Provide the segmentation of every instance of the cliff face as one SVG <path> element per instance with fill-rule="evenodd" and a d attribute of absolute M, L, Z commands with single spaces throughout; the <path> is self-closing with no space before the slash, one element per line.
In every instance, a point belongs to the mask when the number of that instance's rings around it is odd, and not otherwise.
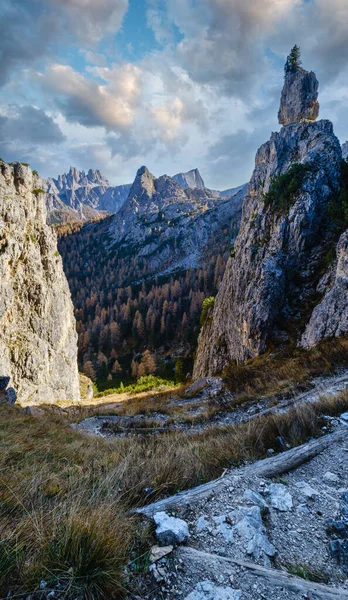
<path fill-rule="evenodd" d="M 26 404 L 33 404 L 63 399 L 76 401 L 80 398 L 77 364 L 77 337 L 69 288 L 63 271 L 61 258 L 57 250 L 56 236 L 46 224 L 45 196 L 39 191 L 41 180 L 28 167 L 17 163 L 10 165 L 0 162 L 0 377 L 10 378 L 8 386 L 15 390 L 19 401 Z"/>
<path fill-rule="evenodd" d="M 244 203 L 241 228 L 234 247 L 234 257 L 230 259 L 214 306 L 200 335 L 194 370 L 195 378 L 220 372 L 227 363 L 233 360 L 244 361 L 248 358 L 257 356 L 264 352 L 270 339 L 283 340 L 289 338 L 289 328 L 298 335 L 316 285 L 315 279 L 329 234 L 328 207 L 331 197 L 338 193 L 342 152 L 330 121 L 302 122 L 309 115 L 305 109 L 296 116 L 300 122 L 283 127 L 279 133 L 273 133 L 270 140 L 259 149 L 256 156 L 256 165 Z M 302 342 L 307 345 L 312 344 L 313 337 L 308 331 Z M 305 98 L 300 98 L 297 105 L 307 106 Z M 287 108 L 281 106 L 282 115 L 287 114 Z M 288 88 L 290 83 L 286 80 L 284 88 Z M 287 95 L 283 94 L 282 98 L 285 103 Z M 337 281 L 337 287 L 341 287 L 341 281 Z M 302 95 L 304 88 L 298 87 Z M 343 330 L 338 324 L 336 330 Z"/>

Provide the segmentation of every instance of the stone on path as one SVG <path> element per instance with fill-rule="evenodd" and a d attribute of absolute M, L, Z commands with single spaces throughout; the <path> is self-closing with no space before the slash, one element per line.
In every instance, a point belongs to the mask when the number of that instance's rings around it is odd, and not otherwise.
<path fill-rule="evenodd" d="M 153 517 L 157 526 L 156 531 L 156 536 L 158 541 L 162 546 L 175 545 L 186 542 L 189 536 L 188 524 L 182 519 L 171 517 L 164 512 L 158 512 Z"/>
<path fill-rule="evenodd" d="M 270 500 L 271 506 L 276 509 L 280 511 L 285 512 L 291 510 L 293 506 L 293 502 L 292 497 L 288 490 L 286 486 L 282 484 L 272 484 L 269 486 Z"/>

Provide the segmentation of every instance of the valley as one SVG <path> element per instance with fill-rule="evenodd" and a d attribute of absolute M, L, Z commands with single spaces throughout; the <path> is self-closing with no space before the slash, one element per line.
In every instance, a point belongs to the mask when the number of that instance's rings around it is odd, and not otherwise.
<path fill-rule="evenodd" d="M 220 191 L 208 189 L 198 169 L 156 177 L 144 165 L 137 170 L 133 183 L 114 187 L 99 169 L 71 170 L 57 178 L 42 178 L 24 162 L 0 162 L 0 598 L 35 600 L 334 600 L 348 598 L 348 173 L 347 155 L 328 119 L 319 120 L 317 75 L 302 68 L 297 44 L 286 59 L 278 119 L 280 127 L 258 150 L 250 183 Z M 132 80 L 116 79 L 130 97 L 139 94 L 132 70 Z M 99 78 L 110 77 L 110 70 L 94 67 Z"/>

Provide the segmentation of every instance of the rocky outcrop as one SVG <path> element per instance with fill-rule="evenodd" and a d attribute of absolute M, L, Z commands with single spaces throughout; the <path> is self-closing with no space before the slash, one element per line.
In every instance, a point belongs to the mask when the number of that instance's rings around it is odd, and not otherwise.
<path fill-rule="evenodd" d="M 343 159 L 347 160 L 348 158 L 348 141 L 342 144 L 342 155 Z"/>
<path fill-rule="evenodd" d="M 180 173 L 173 176 L 173 178 L 179 185 L 185 189 L 188 188 L 195 188 L 204 189 L 205 185 L 203 180 L 198 169 L 194 169 L 190 171 L 185 173 Z"/>
<path fill-rule="evenodd" d="M 19 402 L 23 404 L 49 403 L 58 400 L 78 401 L 80 397 L 77 364 L 77 337 L 69 289 L 63 270 L 61 258 L 57 250 L 56 236 L 46 224 L 45 196 L 40 189 L 40 178 L 27 167 L 19 163 L 10 164 L 0 163 L 0 377 L 10 378 L 9 386 L 16 391 Z"/>
<path fill-rule="evenodd" d="M 329 337 L 339 337 L 348 332 L 348 229 L 340 238 L 337 248 L 337 258 L 332 281 L 332 285 L 326 292 L 323 299 L 315 308 L 301 340 L 301 345 L 306 348 L 310 348 L 314 346 L 323 339 Z"/>
<path fill-rule="evenodd" d="M 319 84 L 314 72 L 308 72 L 299 67 L 292 70 L 288 70 L 285 75 L 285 81 L 281 96 L 280 108 L 278 115 L 278 120 L 280 124 L 285 126 L 291 124 L 297 123 L 303 120 L 315 121 L 319 115 L 318 90 Z"/>
<path fill-rule="evenodd" d="M 317 122 L 303 122 L 287 125 L 278 133 L 273 133 L 270 140 L 259 149 L 256 156 L 256 164 L 243 207 L 243 217 L 240 231 L 233 249 L 234 257 L 230 259 L 213 308 L 207 316 L 206 323 L 200 335 L 194 370 L 194 379 L 220 372 L 226 364 L 234 360 L 238 362 L 258 356 L 264 352 L 269 341 L 289 339 L 289 328 L 291 335 L 299 335 L 300 325 L 306 311 L 325 241 L 330 225 L 327 215 L 329 200 L 339 189 L 341 154 L 340 143 L 334 134 L 331 122 L 325 120 Z M 294 114 L 290 97 L 288 109 L 283 105 L 284 116 Z M 302 110 L 297 118 L 303 119 L 305 114 Z M 312 92 L 310 87 L 309 94 L 311 100 Z M 307 105 L 304 98 L 302 104 Z"/>
<path fill-rule="evenodd" d="M 89 220 L 101 216 L 106 213 L 113 213 L 117 212 L 127 198 L 131 185 L 127 184 L 118 186 L 112 186 L 104 175 L 98 170 L 91 169 L 86 173 L 75 168 L 71 167 L 68 173 L 59 175 L 57 179 L 51 178 L 42 181 L 41 186 L 46 192 L 46 204 L 48 215 L 48 220 L 50 224 L 76 220 Z"/>
<path fill-rule="evenodd" d="M 106 244 L 124 255 L 136 252 L 137 256 L 146 260 L 148 276 L 171 272 L 178 268 L 182 269 L 194 267 L 201 264 L 202 255 L 212 239 L 217 238 L 224 227 L 229 227 L 231 220 L 236 223 L 235 231 L 237 232 L 240 220 L 242 203 L 245 193 L 244 188 L 230 198 L 221 199 L 216 193 L 205 188 L 183 188 L 172 178 L 166 175 L 156 179 L 146 167 L 141 167 L 138 171 L 127 200 L 119 211 L 107 225 L 107 232 L 103 237 Z"/>

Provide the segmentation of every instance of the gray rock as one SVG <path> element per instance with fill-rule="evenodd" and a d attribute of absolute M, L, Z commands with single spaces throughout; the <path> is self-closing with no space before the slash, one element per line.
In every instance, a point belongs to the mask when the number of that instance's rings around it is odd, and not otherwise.
<path fill-rule="evenodd" d="M 319 492 L 310 486 L 307 482 L 301 481 L 295 483 L 296 487 L 300 490 L 303 495 L 309 498 L 314 498 L 314 497 L 319 495 Z"/>
<path fill-rule="evenodd" d="M 228 515 L 229 519 L 233 525 L 226 522 L 226 514 L 213 519 L 218 524 L 217 531 L 223 536 L 225 540 L 231 543 L 241 543 L 245 552 L 257 559 L 266 556 L 274 556 L 276 553 L 276 549 L 269 541 L 266 534 L 266 530 L 263 524 L 262 520 L 260 507 L 256 506 L 250 507 L 241 507 Z"/>
<path fill-rule="evenodd" d="M 163 546 L 176 545 L 186 542 L 189 536 L 188 524 L 182 519 L 171 517 L 164 512 L 158 512 L 153 517 L 157 526 L 156 531 L 156 536 L 159 543 Z"/>
<path fill-rule="evenodd" d="M 272 484 L 269 486 L 270 502 L 271 506 L 276 509 L 280 511 L 285 512 L 291 510 L 293 506 L 293 502 L 292 497 L 288 490 L 286 485 L 280 484 Z"/>
<path fill-rule="evenodd" d="M 346 413 L 341 414 L 340 419 L 341 419 L 346 422 L 348 422 L 348 412 L 344 412 Z"/>
<path fill-rule="evenodd" d="M 62 260 L 57 251 L 57 241 L 55 233 L 46 223 L 45 195 L 39 191 L 41 180 L 30 168 L 19 163 L 7 164 L 0 163 L 0 258 L 0 373 L 2 377 L 10 377 L 7 400 L 14 401 L 16 393 L 20 404 L 27 405 L 54 402 L 58 400 L 76 401 L 80 399 L 77 363 L 77 337 L 73 309 L 68 284 L 63 271 Z"/>
<path fill-rule="evenodd" d="M 226 587 L 218 586 L 212 582 L 207 580 L 204 580 L 196 585 L 193 591 L 187 596 L 186 596 L 185 600 L 239 600 L 241 597 L 241 590 L 236 590 L 230 587 Z"/>
<path fill-rule="evenodd" d="M 294 70 L 286 73 L 284 85 L 281 96 L 280 109 L 279 108 L 278 119 L 279 123 L 284 126 L 301 122 L 303 120 L 315 121 L 319 115 L 318 90 L 319 84 L 314 72 L 308 72 L 299 67 Z"/>
<path fill-rule="evenodd" d="M 261 494 L 251 489 L 246 489 L 243 495 L 244 499 L 254 504 L 260 508 L 262 512 L 266 513 L 269 511 L 269 507 L 266 501 Z"/>

